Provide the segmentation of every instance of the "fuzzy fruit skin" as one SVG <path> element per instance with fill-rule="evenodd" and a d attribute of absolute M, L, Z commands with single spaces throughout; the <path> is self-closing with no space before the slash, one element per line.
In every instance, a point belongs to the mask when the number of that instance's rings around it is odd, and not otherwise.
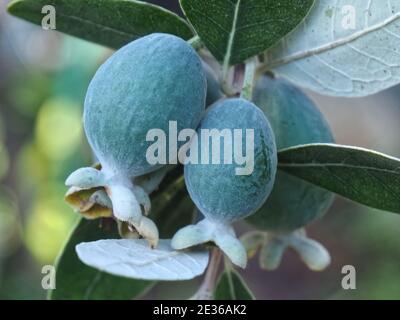
<path fill-rule="evenodd" d="M 131 176 L 139 176 L 158 169 L 161 165 L 150 165 L 146 159 L 146 150 L 154 141 L 146 141 L 146 133 L 153 128 L 162 129 L 167 135 L 168 142 L 168 127 L 169 121 L 177 121 L 178 131 L 184 128 L 196 128 L 200 120 L 205 108 L 206 80 L 201 61 L 194 50 L 184 40 L 172 35 L 156 33 L 143 37 L 128 44 L 117 51 L 99 68 L 89 86 L 85 100 L 84 115 L 84 126 L 89 142 L 105 171 L 117 172 Z"/>
<path fill-rule="evenodd" d="M 235 170 L 238 166 L 233 159 L 232 164 L 224 164 L 222 156 L 220 164 L 185 164 L 184 169 L 185 181 L 189 194 L 198 208 L 209 221 L 225 224 L 241 219 L 251 214 L 261 206 L 271 191 L 276 174 L 277 156 L 273 133 L 268 121 L 260 109 L 250 102 L 243 99 L 227 99 L 217 102 L 208 109 L 198 128 L 198 136 L 201 137 L 200 129 L 242 129 L 242 150 L 245 150 L 245 129 L 254 129 L 254 171 L 249 175 L 236 175 Z M 199 139 L 199 156 L 203 151 L 200 137 Z M 223 139 L 221 139 L 221 156 L 223 153 Z M 211 141 L 208 152 L 211 156 Z"/>
<path fill-rule="evenodd" d="M 285 80 L 262 77 L 256 85 L 253 96 L 253 101 L 262 109 L 269 120 L 274 131 L 278 150 L 301 144 L 314 143 L 332 143 L 334 139 L 328 124 L 321 113 L 310 99 L 301 91 Z M 316 219 L 324 215 L 331 204 L 333 199 L 333 194 L 309 183 L 278 170 L 273 190 L 265 203 L 255 214 L 248 218 L 249 222 L 262 229 L 275 232 L 289 232 L 301 228 Z"/>

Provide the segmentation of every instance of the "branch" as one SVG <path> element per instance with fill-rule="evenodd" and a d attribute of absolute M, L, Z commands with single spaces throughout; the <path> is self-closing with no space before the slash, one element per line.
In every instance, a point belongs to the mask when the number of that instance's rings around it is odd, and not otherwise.
<path fill-rule="evenodd" d="M 214 292 L 216 280 L 217 276 L 222 255 L 222 253 L 218 247 L 212 249 L 210 261 L 205 275 L 202 283 L 198 290 L 195 294 L 191 299 L 196 300 L 213 300 L 214 296 Z"/>

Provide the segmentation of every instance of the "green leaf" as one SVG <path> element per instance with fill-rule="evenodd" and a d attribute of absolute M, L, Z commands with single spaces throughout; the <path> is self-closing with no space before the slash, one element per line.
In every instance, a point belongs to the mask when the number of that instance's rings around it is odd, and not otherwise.
<path fill-rule="evenodd" d="M 120 238 L 119 237 L 114 221 L 111 219 L 106 219 L 102 220 L 103 226 L 100 225 L 100 220 L 89 220 L 81 219 L 73 231 L 64 249 L 58 259 L 56 269 L 56 289 L 49 292 L 49 298 L 55 300 L 60 300 L 71 299 L 75 300 L 116 299 L 131 299 L 139 296 L 148 290 L 153 286 L 154 282 L 138 280 L 133 280 L 108 274 L 89 267 L 83 264 L 79 259 L 75 250 L 75 246 L 80 243 L 102 239 Z"/>
<path fill-rule="evenodd" d="M 278 153 L 279 162 L 278 166 L 281 170 L 350 199 L 368 206 L 379 209 L 393 212 L 400 213 L 400 159 L 392 157 L 373 151 L 361 148 L 330 144 L 310 144 L 308 145 L 302 145 L 282 150 Z"/>
<path fill-rule="evenodd" d="M 15 0 L 10 3 L 7 10 L 14 15 L 39 25 L 42 25 L 42 20 L 46 14 L 41 13 L 42 7 L 46 5 L 51 5 L 55 7 L 56 13 L 56 30 L 90 41 L 116 49 L 128 43 L 133 40 L 151 33 L 158 32 L 173 34 L 185 39 L 191 38 L 192 33 L 186 22 L 178 16 L 171 12 L 158 6 L 140 1 L 114 0 Z"/>
<path fill-rule="evenodd" d="M 291 33 L 265 54 L 265 69 L 273 72 L 288 79 L 295 84 L 315 91 L 321 94 L 350 97 L 371 95 L 398 84 L 400 79 L 397 75 L 400 65 L 400 57 L 398 50 L 400 43 L 399 33 L 400 23 L 400 1 L 370 1 L 348 0 L 344 1 L 330 0 L 318 0 L 305 20 Z"/>
<path fill-rule="evenodd" d="M 255 298 L 253 294 L 250 290 L 245 283 L 243 279 L 235 270 L 230 267 L 227 267 L 220 277 L 217 283 L 215 291 L 215 300 L 254 300 Z"/>
<path fill-rule="evenodd" d="M 305 17 L 312 7 L 314 0 L 216 0 L 212 1 L 206 0 L 180 0 L 181 6 L 185 14 L 204 43 L 217 59 L 227 65 L 238 64 L 249 58 L 262 52 L 276 43 L 298 25 Z"/>

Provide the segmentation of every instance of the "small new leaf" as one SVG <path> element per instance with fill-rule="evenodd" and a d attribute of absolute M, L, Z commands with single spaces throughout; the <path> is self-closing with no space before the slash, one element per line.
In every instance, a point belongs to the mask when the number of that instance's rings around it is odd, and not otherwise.
<path fill-rule="evenodd" d="M 232 65 L 240 63 L 249 58 L 262 52 L 276 43 L 298 25 L 304 18 L 312 7 L 314 0 L 233 0 L 180 0 L 181 6 L 185 14 L 206 46 L 217 59 L 227 65 Z"/>
<path fill-rule="evenodd" d="M 215 293 L 215 300 L 254 300 L 255 298 L 253 294 L 250 290 L 245 283 L 243 279 L 235 270 L 228 266 L 219 279 L 216 286 Z"/>
<path fill-rule="evenodd" d="M 373 151 L 361 148 L 332 144 L 310 144 L 308 145 L 302 145 L 282 150 L 278 153 L 279 165 L 279 169 L 352 200 L 371 207 L 396 213 L 400 213 L 400 159 L 392 157 Z"/>
<path fill-rule="evenodd" d="M 77 253 L 82 262 L 92 267 L 108 273 L 129 278 L 148 280 L 162 280 L 167 281 L 188 280 L 200 275 L 204 272 L 208 264 L 209 258 L 209 252 L 205 250 L 176 251 L 171 248 L 169 240 L 160 240 L 157 248 L 152 249 L 144 239 L 116 239 L 114 240 L 101 240 L 93 242 L 82 243 L 76 246 Z"/>
<path fill-rule="evenodd" d="M 51 4 L 55 8 L 56 18 L 56 30 L 90 41 L 116 49 L 140 37 L 156 32 L 162 32 L 176 35 L 184 39 L 188 39 L 193 36 L 189 27 L 185 21 L 175 14 L 161 7 L 145 2 L 130 0 L 116 0 L 112 1 L 96 0 L 15 0 L 10 3 L 7 10 L 14 15 L 36 24 L 41 25 L 44 17 L 42 10 L 43 6 Z"/>

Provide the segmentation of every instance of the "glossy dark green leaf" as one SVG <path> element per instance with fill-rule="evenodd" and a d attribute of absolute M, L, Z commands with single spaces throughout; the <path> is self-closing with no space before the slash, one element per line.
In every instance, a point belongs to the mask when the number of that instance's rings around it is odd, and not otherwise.
<path fill-rule="evenodd" d="M 213 0 L 180 0 L 181 6 L 185 14 L 204 43 L 218 60 L 230 65 L 240 63 L 249 58 L 262 52 L 276 43 L 298 25 L 306 16 L 315 1 L 313 0 Z"/>
<path fill-rule="evenodd" d="M 222 274 L 219 279 L 216 286 L 215 293 L 215 300 L 254 300 L 255 298 L 253 294 L 247 286 L 244 281 L 242 277 L 232 268 L 228 267 Z"/>
<path fill-rule="evenodd" d="M 46 15 L 41 12 L 44 5 L 51 5 L 55 7 L 56 13 L 56 30 L 90 41 L 104 45 L 113 48 L 118 48 L 133 40 L 151 33 L 160 32 L 173 34 L 185 39 L 191 38 L 192 33 L 186 22 L 174 13 L 155 5 L 139 1 L 115 0 L 15 0 L 10 3 L 7 10 L 14 15 L 39 25 L 41 25 L 43 17 Z"/>
<path fill-rule="evenodd" d="M 102 239 L 110 239 L 119 238 L 115 222 L 111 219 L 95 220 L 89 220 L 81 219 L 73 231 L 64 249 L 58 259 L 56 270 L 56 289 L 49 292 L 49 298 L 55 300 L 87 300 L 104 299 L 108 300 L 115 299 L 131 299 L 141 295 L 151 288 L 154 282 L 128 279 L 111 275 L 86 266 L 79 260 L 75 250 L 75 246 L 80 243 Z"/>
<path fill-rule="evenodd" d="M 400 159 L 392 157 L 373 151 L 361 148 L 330 144 L 311 144 L 293 147 L 279 151 L 279 169 L 352 200 L 371 207 L 392 212 L 400 213 Z"/>

